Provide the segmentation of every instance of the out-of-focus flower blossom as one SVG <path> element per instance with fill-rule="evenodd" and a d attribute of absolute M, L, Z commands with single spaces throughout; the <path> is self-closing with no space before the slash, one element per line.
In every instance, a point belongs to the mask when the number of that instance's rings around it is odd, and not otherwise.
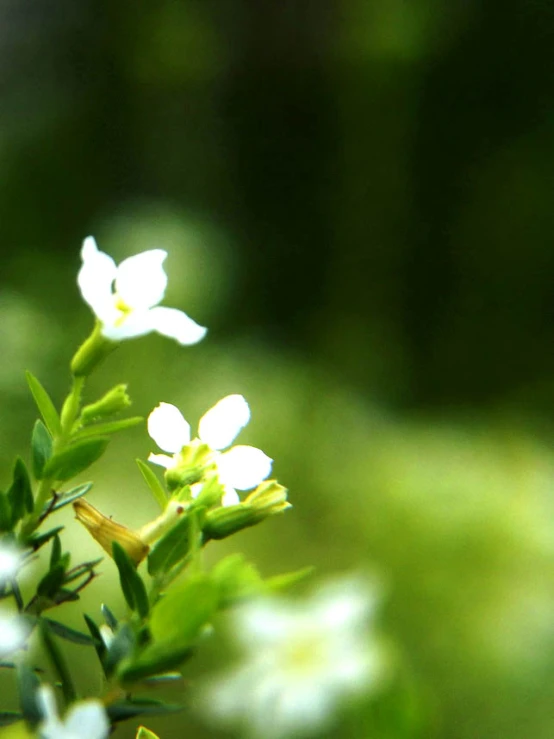
<path fill-rule="evenodd" d="M 242 395 L 234 394 L 225 397 L 204 414 L 199 423 L 198 438 L 213 450 L 213 461 L 216 466 L 220 482 L 225 490 L 221 504 L 225 506 L 237 504 L 239 500 L 237 490 L 245 491 L 254 488 L 267 478 L 271 471 L 272 459 L 259 449 L 245 445 L 237 445 L 220 452 L 230 446 L 240 431 L 250 421 L 250 410 L 248 404 Z M 174 455 L 150 454 L 148 460 L 169 470 L 178 467 L 181 463 L 181 450 L 191 443 L 191 427 L 176 407 L 170 404 L 162 402 L 153 410 L 148 419 L 148 433 L 161 449 Z"/>
<path fill-rule="evenodd" d="M 16 615 L 13 615 L 6 612 L 0 612 L 0 658 L 21 648 L 25 643 L 29 630 L 24 621 Z"/>
<path fill-rule="evenodd" d="M 53 689 L 48 684 L 39 688 L 38 695 L 44 719 L 39 728 L 39 734 L 42 739 L 97 739 L 107 739 L 110 729 L 110 725 L 103 705 L 99 700 L 90 699 L 79 702 L 71 707 L 63 721 L 59 718 Z"/>
<path fill-rule="evenodd" d="M 207 330 L 195 322 L 180 310 L 158 306 L 164 296 L 167 283 L 167 276 L 163 268 L 163 263 L 167 255 L 166 251 L 159 249 L 150 250 L 125 259 L 118 267 L 110 256 L 99 250 L 93 237 L 87 237 L 84 241 L 81 253 L 83 263 L 78 275 L 78 284 L 84 299 L 89 305 L 101 323 L 101 334 L 112 342 L 147 334 L 154 331 L 174 339 L 184 345 L 195 344 L 205 336 Z"/>
<path fill-rule="evenodd" d="M 241 723 L 251 736 L 272 739 L 320 731 L 330 724 L 342 702 L 349 698 L 375 690 L 382 680 L 385 666 L 384 652 L 376 636 L 368 626 L 376 601 L 374 591 L 359 576 L 338 581 L 321 589 L 307 603 L 273 599 L 254 601 L 237 609 L 234 616 L 233 634 L 244 652 L 245 662 L 234 671 L 207 686 L 201 703 L 207 716 L 222 724 Z"/>
<path fill-rule="evenodd" d="M 13 578 L 17 572 L 22 562 L 22 552 L 14 546 L 1 543 L 0 546 L 0 587 L 7 581 Z"/>

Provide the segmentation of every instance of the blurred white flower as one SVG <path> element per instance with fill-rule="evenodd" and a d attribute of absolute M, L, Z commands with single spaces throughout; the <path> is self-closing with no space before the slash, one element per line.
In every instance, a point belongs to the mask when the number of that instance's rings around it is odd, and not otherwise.
<path fill-rule="evenodd" d="M 7 581 L 12 579 L 17 572 L 22 562 L 22 552 L 13 545 L 0 544 L 0 587 Z"/>
<path fill-rule="evenodd" d="M 222 501 L 223 506 L 233 505 L 240 502 L 237 490 L 251 490 L 267 478 L 271 471 L 272 459 L 259 449 L 245 445 L 236 445 L 221 454 L 221 450 L 230 446 L 240 431 L 250 421 L 250 409 L 243 395 L 234 394 L 225 397 L 204 414 L 199 423 L 198 438 L 215 452 L 213 459 L 217 468 L 219 479 L 225 491 Z M 180 464 L 180 451 L 191 442 L 191 427 L 176 407 L 170 404 L 162 402 L 153 410 L 148 419 L 148 433 L 161 449 L 174 455 L 150 454 L 148 460 L 169 470 L 176 467 Z M 199 490 L 193 489 L 193 494 Z"/>
<path fill-rule="evenodd" d="M 42 685 L 37 692 L 44 719 L 38 728 L 41 739 L 98 739 L 107 739 L 110 729 L 110 725 L 103 705 L 100 700 L 90 699 L 78 702 L 70 708 L 64 721 L 59 718 L 53 689 L 48 685 Z"/>
<path fill-rule="evenodd" d="M 89 236 L 84 241 L 81 252 L 83 263 L 78 275 L 78 284 L 82 295 L 100 321 L 102 335 L 113 341 L 140 336 L 154 331 L 174 339 L 184 345 L 195 344 L 205 336 L 207 330 L 195 322 L 180 310 L 158 306 L 165 293 L 168 278 L 162 266 L 167 254 L 163 249 L 153 249 L 125 259 L 118 267 L 112 258 L 98 249 L 94 238 Z"/>
<path fill-rule="evenodd" d="M 385 668 L 384 652 L 376 635 L 367 627 L 376 602 L 375 593 L 362 578 L 353 577 L 340 580 L 319 590 L 307 602 L 293 602 L 276 598 L 254 601 L 239 608 L 234 614 L 233 634 L 244 652 L 244 663 L 234 671 L 207 686 L 201 704 L 205 714 L 222 725 L 241 723 L 252 737 L 274 739 L 319 731 L 328 726 L 343 701 L 350 697 L 366 693 L 380 684 Z"/>
<path fill-rule="evenodd" d="M 24 646 L 29 630 L 22 619 L 16 615 L 0 612 L 0 658 L 19 649 Z"/>

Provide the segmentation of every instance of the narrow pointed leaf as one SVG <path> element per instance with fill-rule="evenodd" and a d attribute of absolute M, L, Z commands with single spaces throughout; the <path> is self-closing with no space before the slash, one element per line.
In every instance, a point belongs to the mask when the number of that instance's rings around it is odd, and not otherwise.
<path fill-rule="evenodd" d="M 62 553 L 61 541 L 58 535 L 55 535 L 53 541 L 51 554 L 50 561 L 50 568 L 56 565 L 60 561 Z"/>
<path fill-rule="evenodd" d="M 37 551 L 39 549 L 64 528 L 64 526 L 58 526 L 48 531 L 43 534 L 36 534 L 31 536 L 28 540 L 28 544 L 32 547 L 33 551 Z"/>
<path fill-rule="evenodd" d="M 184 710 L 184 706 L 173 704 L 166 704 L 160 701 L 141 699 L 133 700 L 128 700 L 110 704 L 106 709 L 109 719 L 114 723 L 141 715 L 162 715 L 179 711 Z"/>
<path fill-rule="evenodd" d="M 21 519 L 26 512 L 32 511 L 33 507 L 33 498 L 31 484 L 28 471 L 25 464 L 22 459 L 18 457 L 15 462 L 14 467 L 12 483 L 8 491 L 7 496 L 11 507 L 12 515 L 12 525 Z"/>
<path fill-rule="evenodd" d="M 19 662 L 16 669 L 19 698 L 21 710 L 26 720 L 33 725 L 39 722 L 42 717 L 42 714 L 37 699 L 36 692 L 40 684 L 39 679 L 31 668 L 23 662 Z"/>
<path fill-rule="evenodd" d="M 265 580 L 265 584 L 268 589 L 272 591 L 279 591 L 287 589 L 313 575 L 316 568 L 313 566 L 308 566 L 296 571 L 275 576 Z"/>
<path fill-rule="evenodd" d="M 46 426 L 39 420 L 37 420 L 33 429 L 31 441 L 32 463 L 33 474 L 35 479 L 39 480 L 43 478 L 44 469 L 46 464 L 52 455 L 52 438 Z"/>
<path fill-rule="evenodd" d="M 121 627 L 115 632 L 114 637 L 109 646 L 107 652 L 104 662 L 105 671 L 107 676 L 110 676 L 118 665 L 124 660 L 130 657 L 134 650 L 136 642 L 134 634 L 128 623 L 122 623 Z"/>
<path fill-rule="evenodd" d="M 0 531 L 10 531 L 12 528 L 12 508 L 7 494 L 3 492 L 0 492 Z"/>
<path fill-rule="evenodd" d="M 151 680 L 161 673 L 177 668 L 194 654 L 193 648 L 189 646 L 176 647 L 169 644 L 149 645 L 138 658 L 129 663 L 123 663 L 121 668 L 118 672 L 118 679 L 125 684 L 131 684 L 140 681 Z"/>
<path fill-rule="evenodd" d="M 150 575 L 154 575 L 167 572 L 176 564 L 187 556 L 190 548 L 190 535 L 191 523 L 188 515 L 183 515 L 173 527 L 161 537 L 158 541 L 152 548 L 148 556 L 148 571 Z"/>
<path fill-rule="evenodd" d="M 100 662 L 103 665 L 104 660 L 107 650 L 99 628 L 92 618 L 86 614 L 82 614 L 89 630 L 92 640 L 95 649 Z"/>
<path fill-rule="evenodd" d="M 119 572 L 121 587 L 125 598 L 130 608 L 138 612 L 143 619 L 148 615 L 149 609 L 148 597 L 144 583 L 139 575 L 133 562 L 126 551 L 118 542 L 114 541 L 112 544 L 113 557 Z"/>
<path fill-rule="evenodd" d="M 64 580 L 65 569 L 62 563 L 60 562 L 53 567 L 46 573 L 37 586 L 37 594 L 43 597 L 52 599 L 60 589 Z"/>
<path fill-rule="evenodd" d="M 48 505 L 45 510 L 55 511 L 71 503 L 87 494 L 93 486 L 93 484 L 89 482 L 78 486 L 58 497 L 57 502 L 50 507 Z"/>
<path fill-rule="evenodd" d="M 136 426 L 144 421 L 143 417 L 130 417 L 132 418 L 123 419 L 116 421 L 95 424 L 84 428 L 75 433 L 72 437 L 73 440 L 77 441 L 101 435 L 106 436 Z"/>
<path fill-rule="evenodd" d="M 114 631 L 118 628 L 118 621 L 112 612 L 107 605 L 103 604 L 101 606 L 101 610 L 107 625 Z"/>
<path fill-rule="evenodd" d="M 57 437 L 61 432 L 61 425 L 58 413 L 49 395 L 37 378 L 31 372 L 26 371 L 26 379 L 39 411 L 46 425 L 53 437 Z"/>
<path fill-rule="evenodd" d="M 156 502 L 160 505 L 161 509 L 164 510 L 167 504 L 168 496 L 153 470 L 144 462 L 140 459 L 136 459 L 136 462 L 143 477 L 150 489 Z"/>
<path fill-rule="evenodd" d="M 60 637 L 66 640 L 77 644 L 88 645 L 93 645 L 94 641 L 92 637 L 84 633 L 78 631 L 66 625 L 51 619 L 42 617 L 42 621 L 51 632 Z"/>
<path fill-rule="evenodd" d="M 109 442 L 109 437 L 100 437 L 79 442 L 73 445 L 59 453 L 54 455 L 44 467 L 44 475 L 61 481 L 70 479 L 86 469 L 102 455 L 106 448 Z"/>

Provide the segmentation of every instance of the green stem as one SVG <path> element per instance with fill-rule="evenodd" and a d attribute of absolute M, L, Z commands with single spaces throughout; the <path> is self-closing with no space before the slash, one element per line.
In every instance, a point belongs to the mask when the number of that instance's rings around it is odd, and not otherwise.
<path fill-rule="evenodd" d="M 77 694 L 68 666 L 62 653 L 48 629 L 45 625 L 41 623 L 40 628 L 43 644 L 57 676 L 61 684 L 63 694 L 67 705 L 76 700 Z"/>

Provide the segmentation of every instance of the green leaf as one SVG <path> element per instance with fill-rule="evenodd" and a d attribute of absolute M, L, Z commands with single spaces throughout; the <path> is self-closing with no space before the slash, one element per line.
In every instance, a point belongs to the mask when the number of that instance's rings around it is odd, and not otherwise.
<path fill-rule="evenodd" d="M 81 577 L 84 575 L 88 576 L 99 563 L 103 561 L 103 557 L 83 563 L 66 572 L 64 580 L 64 584 L 68 584 Z"/>
<path fill-rule="evenodd" d="M 144 726 L 140 726 L 138 730 L 135 739 L 159 739 L 158 735 L 155 734 Z"/>
<path fill-rule="evenodd" d="M 167 704 L 159 701 L 144 699 L 128 700 L 110 704 L 106 709 L 110 721 L 114 723 L 141 715 L 161 715 L 178 712 L 184 710 L 184 706 L 172 704 Z"/>
<path fill-rule="evenodd" d="M 31 372 L 27 371 L 26 378 L 30 389 L 38 409 L 42 416 L 45 423 L 53 437 L 59 436 L 61 432 L 61 425 L 58 413 L 49 395 L 37 378 Z"/>
<path fill-rule="evenodd" d="M 30 537 L 27 541 L 28 545 L 32 547 L 33 551 L 37 551 L 39 549 L 64 528 L 64 526 L 58 526 L 42 534 L 35 534 Z"/>
<path fill-rule="evenodd" d="M 7 726 L 20 720 L 23 719 L 23 714 L 19 712 L 11 711 L 0 711 L 0 726 Z M 150 735 L 146 734 L 143 736 L 147 737 Z"/>
<path fill-rule="evenodd" d="M 46 426 L 38 419 L 34 426 L 31 440 L 32 462 L 33 476 L 38 480 L 43 478 L 44 469 L 46 464 L 52 455 L 52 438 Z"/>
<path fill-rule="evenodd" d="M 53 541 L 51 554 L 50 561 L 50 568 L 54 567 L 60 561 L 62 554 L 61 540 L 58 535 L 55 535 Z"/>
<path fill-rule="evenodd" d="M 67 480 L 73 477 L 87 468 L 101 456 L 105 450 L 109 442 L 109 437 L 100 437 L 76 443 L 51 458 L 44 468 L 44 475 L 57 480 Z"/>
<path fill-rule="evenodd" d="M 93 484 L 89 482 L 78 486 L 59 496 L 56 502 L 52 505 L 46 505 L 43 514 L 47 510 L 51 512 L 59 509 L 71 503 L 87 494 L 93 486 Z"/>
<path fill-rule="evenodd" d="M 43 716 L 37 700 L 36 692 L 39 686 L 39 679 L 31 668 L 22 661 L 17 666 L 17 678 L 19 698 L 21 710 L 26 720 L 33 725 L 39 722 Z"/>
<path fill-rule="evenodd" d="M 12 528 L 12 508 L 7 494 L 3 492 L 0 492 L 0 531 L 10 531 Z"/>
<path fill-rule="evenodd" d="M 62 563 L 58 563 L 48 571 L 40 581 L 37 587 L 37 595 L 51 599 L 52 600 L 64 582 L 65 569 Z"/>
<path fill-rule="evenodd" d="M 186 557 L 189 552 L 190 546 L 190 536 L 191 522 L 189 517 L 185 513 L 171 529 L 164 534 L 152 548 L 148 556 L 147 565 L 149 574 L 153 576 L 159 573 L 164 573 L 169 571 L 171 567 Z"/>
<path fill-rule="evenodd" d="M 99 423 L 86 427 L 73 434 L 72 440 L 79 441 L 83 439 L 101 435 L 106 436 L 135 426 L 143 422 L 143 417 L 133 417 L 111 422 Z"/>
<path fill-rule="evenodd" d="M 279 591 L 287 589 L 313 575 L 316 569 L 314 566 L 308 566 L 295 571 L 275 576 L 265 580 L 265 584 L 268 589 L 272 591 Z"/>
<path fill-rule="evenodd" d="M 100 662 L 103 664 L 107 650 L 99 628 L 92 618 L 86 614 L 83 614 L 84 619 L 91 635 L 93 644 Z"/>
<path fill-rule="evenodd" d="M 219 608 L 226 608 L 243 599 L 264 592 L 265 588 L 263 580 L 255 566 L 248 562 L 242 554 L 233 554 L 224 558 L 213 568 L 211 576 L 219 591 Z"/>
<path fill-rule="evenodd" d="M 198 575 L 170 589 L 158 603 L 152 608 L 150 623 L 151 632 L 155 643 L 172 644 L 177 647 L 188 645 L 195 639 L 203 625 L 210 621 L 218 605 L 218 588 L 206 575 Z"/>
<path fill-rule="evenodd" d="M 22 459 L 18 457 L 15 461 L 13 475 L 13 480 L 7 495 L 8 500 L 10 504 L 12 513 L 12 525 L 21 519 L 25 513 L 33 510 L 33 498 L 31 484 L 28 471 L 25 464 Z"/>
<path fill-rule="evenodd" d="M 41 620 L 52 633 L 64 639 L 73 643 L 85 645 L 93 645 L 94 643 L 93 638 L 90 636 L 74 629 L 66 625 L 48 618 L 43 617 Z"/>
<path fill-rule="evenodd" d="M 118 628 L 118 621 L 112 612 L 107 605 L 103 604 L 101 606 L 101 610 L 107 625 L 114 631 Z"/>
<path fill-rule="evenodd" d="M 142 619 L 148 615 L 149 609 L 149 603 L 145 585 L 137 571 L 133 562 L 123 547 L 117 542 L 113 540 L 112 547 L 113 557 L 119 572 L 121 587 L 125 598 L 130 608 L 138 612 Z"/>
<path fill-rule="evenodd" d="M 123 663 L 118 673 L 118 679 L 125 684 L 130 684 L 139 681 L 150 681 L 161 673 L 177 668 L 186 660 L 193 656 L 194 650 L 189 646 L 176 647 L 169 644 L 154 645 L 147 646 L 138 658 Z"/>
<path fill-rule="evenodd" d="M 109 645 L 104 662 L 105 673 L 109 677 L 113 672 L 120 662 L 130 657 L 135 649 L 136 640 L 133 632 L 128 623 L 122 623 L 114 635 L 113 639 Z"/>
<path fill-rule="evenodd" d="M 143 477 L 150 489 L 156 502 L 159 504 L 162 510 L 166 508 L 168 497 L 166 492 L 154 472 L 146 463 L 139 459 L 135 460 Z"/>

